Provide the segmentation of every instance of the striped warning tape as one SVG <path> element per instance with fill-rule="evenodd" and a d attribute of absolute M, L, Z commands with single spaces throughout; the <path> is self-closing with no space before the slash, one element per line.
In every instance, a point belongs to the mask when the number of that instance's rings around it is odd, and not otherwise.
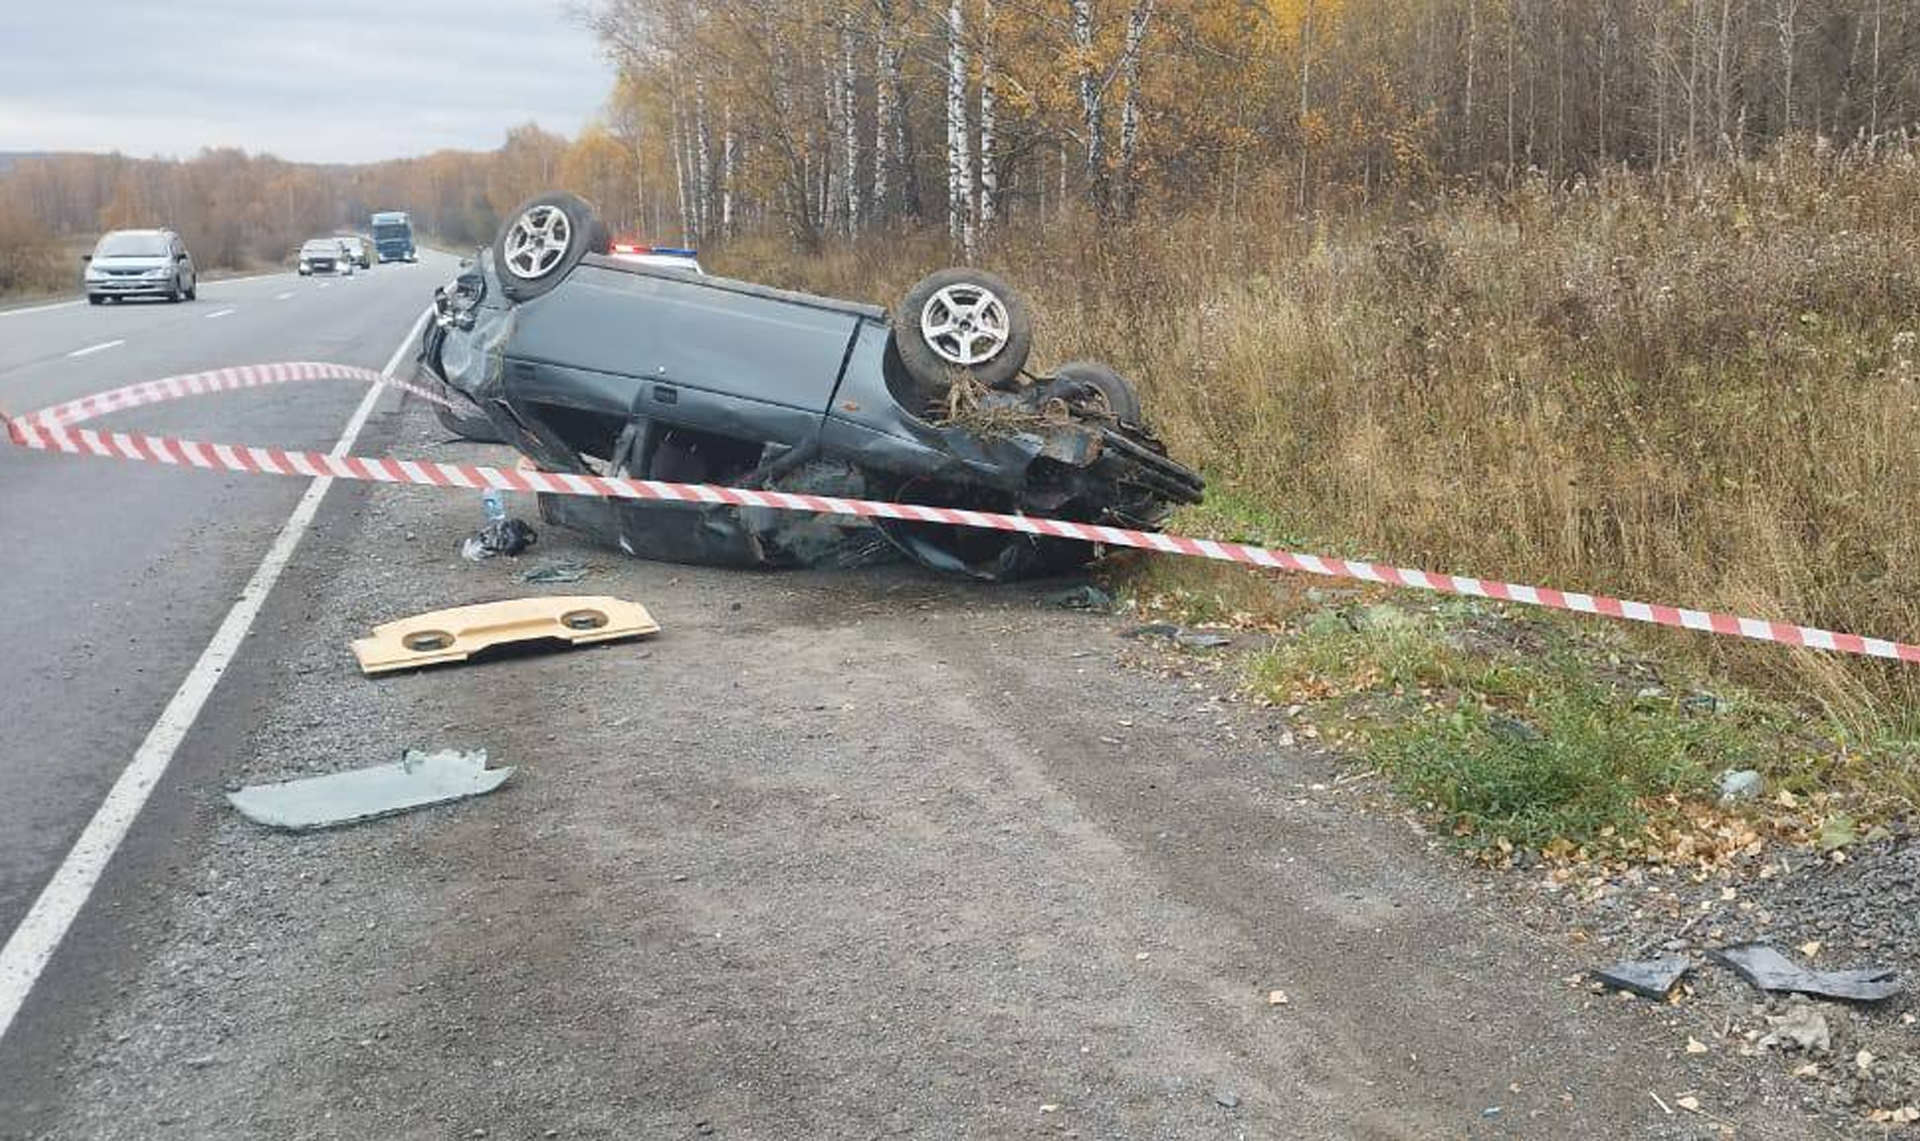
<path fill-rule="evenodd" d="M 22 419 L 48 427 L 70 426 L 115 411 L 210 393 L 312 380 L 361 380 L 402 389 L 437 404 L 452 407 L 452 402 L 442 395 L 371 369 L 320 362 L 288 362 L 269 364 L 238 366 L 170 377 L 130 385 L 56 405 L 28 415 Z"/>
<path fill-rule="evenodd" d="M 130 386 L 6 421 L 8 440 L 23 448 L 233 472 L 333 477 L 374 482 L 700 504 L 720 504 L 984 528 L 1245 564 L 1251 566 L 1497 600 L 1875 658 L 1920 663 L 1920 645 L 1753 618 L 1248 545 L 1028 516 L 774 491 L 414 460 L 333 455 L 78 428 L 78 424 L 107 412 L 207 392 L 307 379 L 363 379 L 393 385 L 445 405 L 444 397 L 364 369 L 304 362 L 288 365 L 249 366 Z"/>

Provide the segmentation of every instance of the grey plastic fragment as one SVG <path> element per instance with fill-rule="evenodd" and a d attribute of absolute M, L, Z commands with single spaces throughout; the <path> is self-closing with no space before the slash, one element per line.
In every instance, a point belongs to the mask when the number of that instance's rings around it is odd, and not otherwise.
<path fill-rule="evenodd" d="M 485 750 L 424 752 L 408 749 L 399 762 L 276 783 L 249 786 L 228 794 L 229 802 L 246 818 L 271 828 L 294 831 L 308 831 L 361 822 L 495 791 L 515 773 L 514 767 L 488 769 Z"/>
<path fill-rule="evenodd" d="M 1723 772 L 1718 781 L 1721 805 L 1730 805 L 1757 799 L 1764 792 L 1764 778 L 1757 770 L 1746 769 Z"/>
<path fill-rule="evenodd" d="M 1221 648 L 1232 645 L 1232 637 L 1212 632 L 1190 629 L 1169 623 L 1150 623 L 1125 631 L 1122 636 L 1131 639 L 1164 639 L 1189 649 L 1208 649 Z"/>
<path fill-rule="evenodd" d="M 1771 946 L 1759 943 L 1747 943 L 1709 952 L 1710 956 L 1736 971 L 1751 984 L 1765 991 L 1794 993 L 1859 1002 L 1878 1002 L 1898 995 L 1903 989 L 1892 968 L 1872 968 L 1830 971 L 1817 971 L 1802 967 Z"/>
<path fill-rule="evenodd" d="M 565 559 L 545 564 L 524 573 L 522 577 L 525 582 L 536 584 L 565 584 L 578 582 L 587 577 L 587 567 L 577 560 Z"/>
<path fill-rule="evenodd" d="M 1650 960 L 1626 960 L 1592 971 L 1593 976 L 1604 984 L 1655 1000 L 1664 1000 L 1673 987 L 1691 968 L 1691 961 L 1686 955 L 1670 955 Z"/>

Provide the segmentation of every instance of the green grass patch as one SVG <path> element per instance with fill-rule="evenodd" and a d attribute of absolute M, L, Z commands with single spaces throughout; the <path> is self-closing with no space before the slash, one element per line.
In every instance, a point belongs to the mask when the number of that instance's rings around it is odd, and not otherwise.
<path fill-rule="evenodd" d="M 1756 766 L 1773 734 L 1764 711 L 1745 703 L 1645 686 L 1629 675 L 1608 673 L 1550 627 L 1504 619 L 1477 621 L 1461 609 L 1416 611 L 1382 603 L 1344 612 L 1320 611 L 1301 623 L 1298 635 L 1253 658 L 1251 688 L 1275 702 L 1308 702 L 1322 722 L 1337 721 L 1403 793 L 1471 848 L 1503 844 L 1538 849 L 1567 845 L 1597 850 L 1630 845 L 1678 799 L 1709 795 L 1720 771 Z"/>

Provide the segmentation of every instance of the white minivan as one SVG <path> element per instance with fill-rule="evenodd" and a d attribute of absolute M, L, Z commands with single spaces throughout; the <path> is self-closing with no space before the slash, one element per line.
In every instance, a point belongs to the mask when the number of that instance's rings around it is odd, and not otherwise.
<path fill-rule="evenodd" d="M 157 296 L 176 302 L 197 298 L 197 273 L 190 255 L 179 236 L 168 229 L 114 230 L 101 237 L 91 255 L 86 256 L 83 286 L 90 304 L 99 305 L 109 298 L 136 296 Z"/>

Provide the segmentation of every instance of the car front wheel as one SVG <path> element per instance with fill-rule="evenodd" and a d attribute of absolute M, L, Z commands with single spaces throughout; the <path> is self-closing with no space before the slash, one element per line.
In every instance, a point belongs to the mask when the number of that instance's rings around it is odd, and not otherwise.
<path fill-rule="evenodd" d="M 494 263 L 505 295 L 515 302 L 531 300 L 553 289 L 587 253 L 606 253 L 611 247 L 610 233 L 590 201 L 568 192 L 549 192 L 529 199 L 514 208 L 493 244 Z"/>

